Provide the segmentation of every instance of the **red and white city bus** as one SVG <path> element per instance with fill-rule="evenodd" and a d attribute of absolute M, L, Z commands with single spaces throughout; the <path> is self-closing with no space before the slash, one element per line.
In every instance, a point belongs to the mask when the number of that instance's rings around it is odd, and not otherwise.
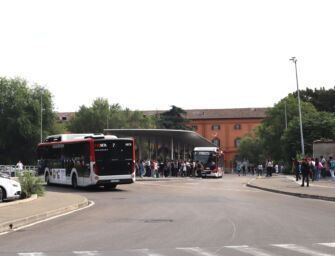
<path fill-rule="evenodd" d="M 131 138 L 119 138 L 110 135 L 78 134 L 62 134 L 49 136 L 43 143 L 38 144 L 37 149 L 39 173 L 43 174 L 47 184 L 57 184 L 72 185 L 73 187 L 102 186 L 106 188 L 114 188 L 119 184 L 129 184 L 135 182 L 135 159 L 134 140 Z"/>
<path fill-rule="evenodd" d="M 201 170 L 201 175 L 203 178 L 210 177 L 222 178 L 223 176 L 224 164 L 224 155 L 221 150 L 217 147 L 195 147 L 192 153 L 192 157 L 194 162 L 201 162 L 203 166 L 203 170 Z"/>

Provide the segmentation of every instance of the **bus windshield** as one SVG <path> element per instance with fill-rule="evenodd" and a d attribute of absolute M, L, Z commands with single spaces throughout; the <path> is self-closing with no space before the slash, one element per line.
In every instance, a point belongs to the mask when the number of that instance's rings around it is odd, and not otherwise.
<path fill-rule="evenodd" d="M 131 174 L 133 171 L 132 161 L 133 153 L 133 145 L 132 141 L 126 140 L 97 140 L 94 142 L 96 163 L 98 170 L 99 175 L 114 175 Z"/>
<path fill-rule="evenodd" d="M 193 159 L 195 161 L 199 161 L 204 165 L 205 169 L 206 167 L 211 168 L 215 168 L 216 163 L 215 162 L 215 154 L 214 152 L 204 151 L 196 151 L 192 153 L 194 154 Z"/>

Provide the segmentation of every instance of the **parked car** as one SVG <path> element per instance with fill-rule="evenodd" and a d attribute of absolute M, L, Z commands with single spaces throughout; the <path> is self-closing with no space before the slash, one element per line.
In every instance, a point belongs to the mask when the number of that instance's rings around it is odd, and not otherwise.
<path fill-rule="evenodd" d="M 20 198 L 21 194 L 21 187 L 20 183 L 10 178 L 8 175 L 0 174 L 0 202 L 2 202 L 4 200 L 12 200 Z"/>

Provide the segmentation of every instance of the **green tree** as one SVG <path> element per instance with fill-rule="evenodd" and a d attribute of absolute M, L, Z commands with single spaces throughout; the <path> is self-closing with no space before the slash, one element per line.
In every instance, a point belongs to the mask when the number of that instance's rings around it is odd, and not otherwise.
<path fill-rule="evenodd" d="M 50 92 L 44 88 L 37 85 L 29 87 L 26 80 L 19 78 L 12 79 L 4 77 L 0 77 L 0 158 L 0 163 L 5 164 L 11 164 L 15 163 L 19 160 L 26 164 L 31 163 L 35 163 L 35 151 L 36 145 L 40 140 L 41 109 L 43 117 L 43 139 L 51 130 L 55 131 L 55 115 L 52 109 L 52 98 Z M 41 108 L 41 98 L 44 106 Z"/>
<path fill-rule="evenodd" d="M 239 152 L 238 157 L 239 160 L 248 159 L 250 163 L 252 163 L 256 164 L 260 162 L 264 163 L 265 159 L 262 144 L 258 137 L 250 135 L 248 135 L 243 138 L 242 139 L 240 144 L 238 148 Z"/>
<path fill-rule="evenodd" d="M 297 100 L 292 94 L 278 102 L 275 106 L 267 111 L 266 117 L 258 128 L 256 133 L 263 146 L 266 158 L 270 158 L 276 161 L 287 159 L 287 153 L 283 144 L 282 138 L 285 132 L 285 104 L 286 106 L 287 120 L 288 124 L 295 120 L 299 117 Z M 310 113 L 317 113 L 316 109 L 311 103 L 305 102 L 301 102 L 302 115 L 303 117 Z M 295 127 L 296 128 L 299 133 L 299 126 Z"/>
<path fill-rule="evenodd" d="M 316 88 L 313 90 L 309 88 L 306 88 L 306 90 L 300 90 L 300 96 L 303 101 L 312 103 L 318 111 L 322 111 L 335 113 L 335 87 L 328 90 L 327 90 L 323 87 L 319 88 L 321 89 L 316 89 Z M 294 93 L 294 96 L 297 96 L 297 93 Z"/>
<path fill-rule="evenodd" d="M 303 115 L 303 128 L 304 138 L 305 154 L 308 155 L 312 155 L 312 150 L 313 141 L 320 139 L 324 139 L 335 138 L 335 114 L 326 112 L 310 112 Z M 282 138 L 282 144 L 284 149 L 288 156 L 288 160 L 294 157 L 301 152 L 300 130 L 299 127 L 299 118 L 295 117 L 290 123 L 288 128 L 285 132 Z"/>
<path fill-rule="evenodd" d="M 183 117 L 186 115 L 186 111 L 180 108 L 173 105 L 172 105 L 170 110 L 162 113 L 159 118 L 158 123 L 159 128 L 168 129 L 176 129 L 187 130 L 191 129 L 187 126 L 189 120 Z"/>
<path fill-rule="evenodd" d="M 91 107 L 81 106 L 79 110 L 69 125 L 69 129 L 71 132 L 86 133 L 101 133 L 107 128 L 111 129 L 130 128 L 155 128 L 155 119 L 152 117 L 148 117 L 144 116 L 142 112 L 138 111 L 132 111 L 128 108 L 124 109 L 118 104 L 109 105 L 108 100 L 101 98 L 97 98 L 93 103 Z"/>

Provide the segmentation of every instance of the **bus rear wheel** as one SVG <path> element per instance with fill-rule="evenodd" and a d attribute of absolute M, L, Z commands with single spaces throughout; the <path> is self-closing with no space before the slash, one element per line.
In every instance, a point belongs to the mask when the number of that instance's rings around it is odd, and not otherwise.
<path fill-rule="evenodd" d="M 74 189 L 78 188 L 78 186 L 76 174 L 73 174 L 72 179 L 72 186 Z"/>
<path fill-rule="evenodd" d="M 105 185 L 104 188 L 107 189 L 115 189 L 117 186 L 117 184 L 108 184 L 110 185 Z"/>
<path fill-rule="evenodd" d="M 45 175 L 45 181 L 47 185 L 50 185 L 50 177 L 48 171 Z"/>

